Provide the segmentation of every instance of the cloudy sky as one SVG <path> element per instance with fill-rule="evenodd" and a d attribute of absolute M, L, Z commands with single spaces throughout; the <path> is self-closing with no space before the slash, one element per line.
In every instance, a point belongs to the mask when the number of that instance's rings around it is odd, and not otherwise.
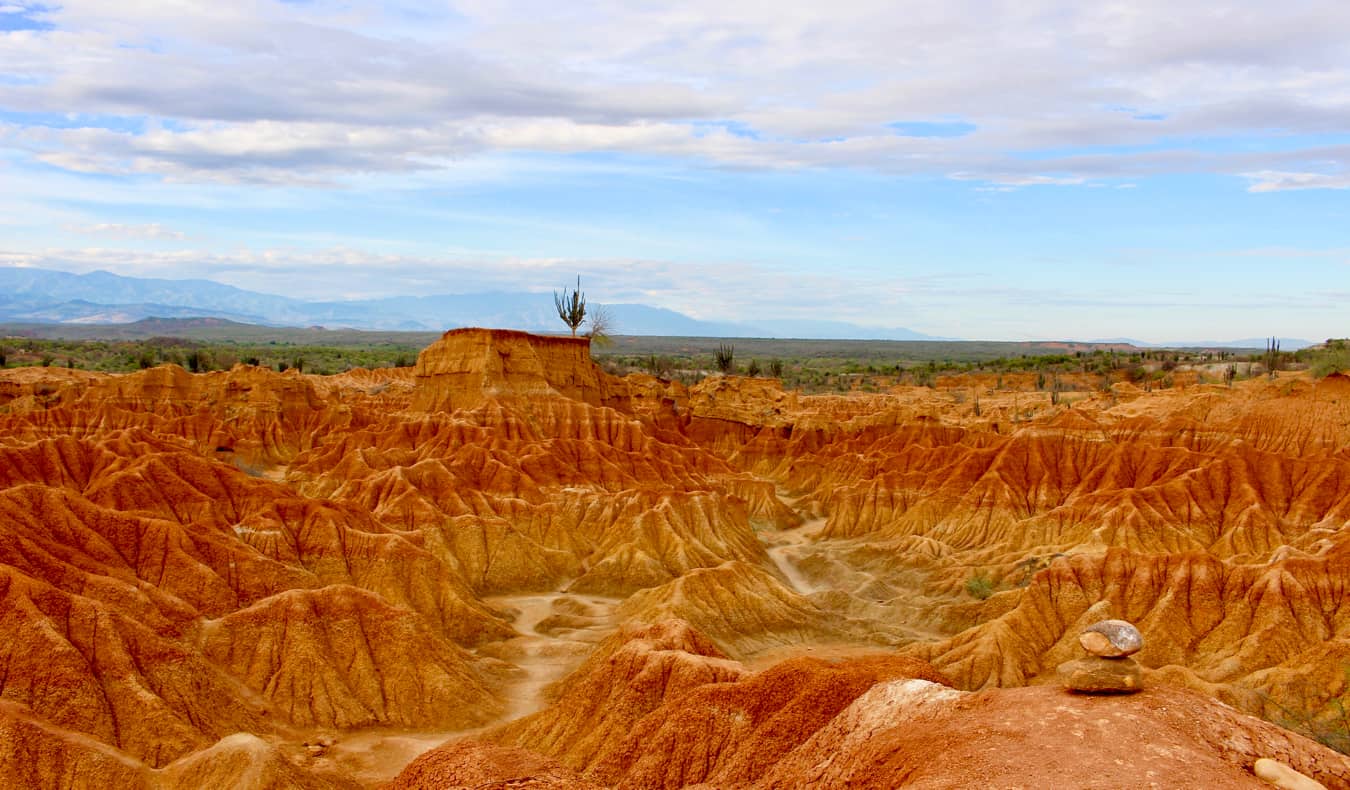
<path fill-rule="evenodd" d="M 592 301 L 650 303 L 711 320 L 817 317 L 966 338 L 1131 337 L 1154 341 L 1282 335 L 1316 340 L 1350 333 L 1350 4 L 1342 0 L 1121 1 L 993 0 L 573 2 L 249 0 L 0 0 L 0 264 L 164 277 L 205 277 L 247 288 L 314 299 L 558 288 L 579 273 Z"/>

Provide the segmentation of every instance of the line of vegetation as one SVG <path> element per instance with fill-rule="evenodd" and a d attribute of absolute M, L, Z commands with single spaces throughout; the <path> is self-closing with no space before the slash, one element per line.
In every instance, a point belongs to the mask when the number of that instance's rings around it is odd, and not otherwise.
<path fill-rule="evenodd" d="M 133 371 L 165 364 L 175 364 L 196 373 L 228 369 L 239 363 L 263 366 L 282 371 L 293 368 L 305 372 L 329 375 L 357 368 L 403 367 L 413 365 L 422 346 L 408 343 L 379 343 L 355 345 L 302 345 L 272 341 L 260 343 L 207 342 L 173 337 L 158 337 L 141 340 L 57 340 L 11 337 L 0 340 L 0 367 L 53 366 L 112 373 Z"/>
<path fill-rule="evenodd" d="M 1008 389 L 1031 389 L 1048 392 L 1052 404 L 1058 404 L 1061 392 L 1091 389 L 1106 391 L 1123 381 L 1148 390 L 1169 388 L 1184 370 L 1189 382 L 1233 385 L 1237 381 L 1266 374 L 1270 365 L 1284 370 L 1304 367 L 1294 354 L 1281 351 L 1214 349 L 1197 350 L 1096 348 L 1065 351 L 1062 344 L 1024 344 L 1008 343 L 737 339 L 736 347 L 716 338 L 619 337 L 611 348 L 592 351 L 595 357 L 611 374 L 646 373 L 691 384 L 716 371 L 752 376 L 764 375 L 781 380 L 785 387 L 812 393 L 880 390 L 895 385 L 935 386 L 942 377 L 970 373 L 996 373 L 1000 390 L 1007 374 Z M 744 368 L 735 364 L 736 354 L 745 349 L 754 354 Z M 1013 356 L 1008 349 L 1027 349 Z M 767 368 L 759 360 L 769 357 Z"/>
<path fill-rule="evenodd" d="M 1335 373 L 1343 373 L 1350 374 L 1350 339 L 1329 339 L 1324 343 L 1298 351 L 1294 356 L 1299 363 L 1306 364 L 1314 377 L 1319 379 Z"/>
<path fill-rule="evenodd" d="M 1276 370 L 1308 369 L 1319 378 L 1338 371 L 1350 372 L 1350 340 L 1335 340 L 1296 352 L 1255 349 L 1240 350 L 1122 349 L 1103 348 L 1064 350 L 1064 344 L 898 341 L 790 340 L 737 338 L 734 346 L 725 339 L 615 336 L 608 346 L 594 342 L 591 354 L 608 371 L 617 375 L 642 372 L 691 384 L 715 372 L 775 378 L 786 387 L 810 393 L 877 391 L 896 385 L 936 386 L 941 377 L 970 373 L 997 374 L 997 388 L 1043 391 L 1055 403 L 1063 392 L 1106 387 L 1125 381 L 1144 388 L 1168 388 L 1184 370 L 1193 382 L 1229 385 Z M 125 372 L 169 362 L 200 371 L 226 369 L 240 362 L 280 369 L 299 368 L 308 373 L 333 374 L 359 367 L 372 368 L 412 365 L 421 349 L 438 338 L 440 333 L 271 328 L 236 325 L 165 324 L 174 335 L 117 338 L 127 327 L 0 325 L 0 366 L 57 366 L 109 372 Z M 585 316 L 594 325 L 595 306 Z M 749 362 L 738 366 L 742 353 Z"/>

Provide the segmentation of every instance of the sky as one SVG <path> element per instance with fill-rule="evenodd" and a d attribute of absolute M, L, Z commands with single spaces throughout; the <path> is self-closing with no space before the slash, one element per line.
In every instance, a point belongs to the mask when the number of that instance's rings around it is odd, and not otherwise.
<path fill-rule="evenodd" d="M 0 264 L 173 278 L 200 278 L 306 299 L 352 299 L 408 294 L 558 290 L 579 275 L 592 303 L 643 302 L 707 320 L 824 319 L 970 339 L 1133 338 L 1154 342 L 1283 336 L 1318 340 L 1350 334 L 1350 4 L 1342 0 L 1119 1 L 1001 0 L 573 2 L 248 0 L 214 3 L 179 0 L 0 0 Z"/>

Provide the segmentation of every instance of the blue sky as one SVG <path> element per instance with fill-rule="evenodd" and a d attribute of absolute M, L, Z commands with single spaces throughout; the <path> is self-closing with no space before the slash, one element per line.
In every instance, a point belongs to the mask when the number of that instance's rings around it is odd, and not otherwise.
<path fill-rule="evenodd" d="M 958 1 L 731 4 L 693 0 L 663 7 L 622 2 L 363 2 L 240 0 L 184 13 L 180 3 L 0 0 L 0 264 L 164 277 L 205 277 L 256 290 L 320 299 L 493 290 L 551 291 L 579 274 L 593 302 L 643 302 L 718 321 L 816 317 L 958 337 L 995 339 L 1132 337 L 1147 340 L 1350 336 L 1350 5 L 1338 0 L 1212 4 Z"/>

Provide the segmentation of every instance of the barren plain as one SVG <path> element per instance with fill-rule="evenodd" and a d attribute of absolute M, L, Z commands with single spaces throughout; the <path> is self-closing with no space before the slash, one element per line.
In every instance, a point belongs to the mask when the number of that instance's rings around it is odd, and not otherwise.
<path fill-rule="evenodd" d="M 196 376 L 172 365 L 119 376 L 40 367 L 0 372 L 0 782 L 12 787 L 480 788 L 1265 787 L 1252 765 L 1270 757 L 1329 787 L 1350 787 L 1345 710 L 1350 654 L 1350 378 L 1290 373 L 1221 385 L 1040 392 L 1017 377 L 968 376 L 881 392 L 804 396 L 765 378 L 712 377 L 690 387 L 646 375 L 608 376 L 590 360 L 587 340 L 488 330 L 454 330 L 422 352 L 415 367 L 318 376 L 245 366 Z M 1081 628 L 1116 617 L 1142 630 L 1145 692 L 1129 696 L 1075 696 L 1058 686 L 1056 666 L 1078 656 Z"/>

